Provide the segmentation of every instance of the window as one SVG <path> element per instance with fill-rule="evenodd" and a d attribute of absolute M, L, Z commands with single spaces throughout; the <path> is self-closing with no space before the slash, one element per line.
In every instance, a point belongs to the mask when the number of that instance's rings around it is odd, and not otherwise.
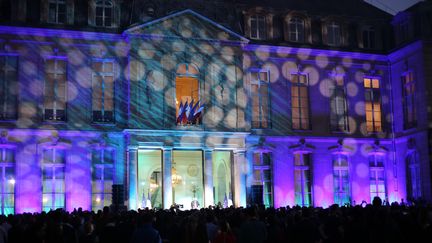
<path fill-rule="evenodd" d="M 0 215 L 5 215 L 14 214 L 15 190 L 15 152 L 12 148 L 6 147 L 0 147 Z"/>
<path fill-rule="evenodd" d="M 114 122 L 114 62 L 105 60 L 93 61 L 92 95 L 93 122 Z"/>
<path fill-rule="evenodd" d="M 44 149 L 42 153 L 42 163 L 43 185 L 42 191 L 43 195 L 42 202 L 43 207 L 42 210 L 46 212 L 60 208 L 65 208 L 65 161 L 66 159 L 65 154 L 65 150 L 58 148 L 52 148 Z"/>
<path fill-rule="evenodd" d="M 381 106 L 380 83 L 380 79 L 376 78 L 364 78 L 365 98 L 366 125 L 367 132 L 382 132 L 381 117 Z"/>
<path fill-rule="evenodd" d="M 17 73 L 18 65 L 18 56 L 0 55 L 0 120 L 13 120 L 17 118 L 17 108 L 18 86 L 18 71 Z"/>
<path fill-rule="evenodd" d="M 96 26 L 105 27 L 110 27 L 112 26 L 113 16 L 113 5 L 112 1 L 104 0 L 100 1 L 96 1 L 96 7 L 95 22 Z"/>
<path fill-rule="evenodd" d="M 409 40 L 410 36 L 410 24 L 409 20 L 403 20 L 396 26 L 397 30 L 396 32 L 398 36 L 399 44 L 405 42 Z"/>
<path fill-rule="evenodd" d="M 177 69 L 176 84 L 176 125 L 196 125 L 200 124 L 203 109 L 203 105 L 200 105 L 199 100 L 200 96 L 199 81 L 198 77 L 199 71 L 195 65 L 189 64 L 180 64 Z"/>
<path fill-rule="evenodd" d="M 48 121 L 66 121 L 66 83 L 67 76 L 66 65 L 66 60 L 58 59 L 47 59 L 45 62 L 45 76 L 44 99 L 44 119 Z"/>
<path fill-rule="evenodd" d="M 336 75 L 334 78 L 334 86 L 331 92 L 331 98 L 330 102 L 331 108 L 331 115 L 330 119 L 331 123 L 331 131 L 346 132 L 348 131 L 348 123 L 346 97 L 344 83 L 344 75 Z"/>
<path fill-rule="evenodd" d="M 291 90 L 292 112 L 292 128 L 298 130 L 310 130 L 309 109 L 308 81 L 307 75 L 303 74 L 292 74 L 291 85 Z"/>
<path fill-rule="evenodd" d="M 294 173 L 295 195 L 295 204 L 301 206 L 312 206 L 312 194 L 311 185 L 312 185 L 311 181 L 312 177 L 311 168 L 311 154 L 307 153 L 294 153 Z"/>
<path fill-rule="evenodd" d="M 112 190 L 114 170 L 114 151 L 106 149 L 98 149 L 92 151 L 92 210 L 95 211 L 102 210 L 104 206 L 109 206 L 112 201 Z"/>
<path fill-rule="evenodd" d="M 376 47 L 375 31 L 374 27 L 370 26 L 366 26 L 362 28 L 362 40 L 363 48 L 370 49 L 375 49 Z"/>
<path fill-rule="evenodd" d="M 343 154 L 333 154 L 333 171 L 334 193 L 334 203 L 338 204 L 341 206 L 348 204 L 350 204 L 350 188 L 349 171 L 349 167 L 348 156 Z"/>
<path fill-rule="evenodd" d="M 264 205 L 267 207 L 273 207 L 273 186 L 272 163 L 272 154 L 269 152 L 254 152 L 253 155 L 253 182 L 252 186 L 253 202 L 255 204 Z"/>
<path fill-rule="evenodd" d="M 422 198 L 421 187 L 420 167 L 419 162 L 419 155 L 417 151 L 412 151 L 412 152 L 408 154 L 406 158 L 407 174 L 407 195 L 409 200 L 414 200 Z"/>
<path fill-rule="evenodd" d="M 412 128 L 416 126 L 417 121 L 416 116 L 415 93 L 415 84 L 412 70 L 408 72 L 404 73 L 401 78 L 402 80 L 403 103 L 404 127 L 406 129 Z"/>
<path fill-rule="evenodd" d="M 296 17 L 292 17 L 294 18 L 290 18 L 289 23 L 288 30 L 289 28 L 289 41 L 296 42 L 301 42 L 301 43 L 305 41 L 305 22 L 302 18 Z"/>
<path fill-rule="evenodd" d="M 64 0 L 49 0 L 48 18 L 48 22 L 50 23 L 63 24 L 66 22 L 66 1 Z"/>
<path fill-rule="evenodd" d="M 384 167 L 384 156 L 376 154 L 374 154 L 369 156 L 369 160 L 370 180 L 370 192 L 371 200 L 376 196 L 380 197 L 383 201 L 386 197 L 385 172 Z"/>
<path fill-rule="evenodd" d="M 342 42 L 341 30 L 341 26 L 340 24 L 333 21 L 331 22 L 330 22 L 326 25 L 327 33 L 327 44 L 331 46 L 340 46 Z"/>
<path fill-rule="evenodd" d="M 269 71 L 252 71 L 250 75 L 251 75 L 251 88 L 252 110 L 252 128 L 270 128 L 270 108 L 269 95 L 270 97 L 269 88 Z"/>
<path fill-rule="evenodd" d="M 266 37 L 266 21 L 265 16 L 261 15 L 254 15 L 250 17 L 251 39 L 265 39 Z"/>

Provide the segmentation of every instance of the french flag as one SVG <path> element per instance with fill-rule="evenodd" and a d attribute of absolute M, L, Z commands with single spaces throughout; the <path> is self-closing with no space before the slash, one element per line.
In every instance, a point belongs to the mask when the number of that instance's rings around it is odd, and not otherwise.
<path fill-rule="evenodd" d="M 181 100 L 179 108 L 178 115 L 176 122 L 178 124 L 182 121 L 184 106 Z"/>
<path fill-rule="evenodd" d="M 204 108 L 204 104 L 202 104 L 199 108 L 199 109 L 194 112 L 193 119 L 196 123 L 198 119 L 199 118 Z"/>
<path fill-rule="evenodd" d="M 199 106 L 199 101 L 194 104 L 196 105 L 193 105 L 193 107 L 190 112 L 188 118 L 189 121 L 193 123 L 195 123 L 195 120 L 193 119 L 195 114 L 195 112 Z"/>

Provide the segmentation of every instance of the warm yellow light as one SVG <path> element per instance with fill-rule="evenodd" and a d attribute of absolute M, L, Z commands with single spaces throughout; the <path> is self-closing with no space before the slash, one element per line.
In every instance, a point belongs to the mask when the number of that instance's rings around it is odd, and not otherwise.
<path fill-rule="evenodd" d="M 44 196 L 43 198 L 43 202 L 46 203 L 48 202 L 48 198 Z"/>
<path fill-rule="evenodd" d="M 101 201 L 101 200 L 98 196 L 95 201 L 97 202 L 95 203 L 100 203 Z"/>

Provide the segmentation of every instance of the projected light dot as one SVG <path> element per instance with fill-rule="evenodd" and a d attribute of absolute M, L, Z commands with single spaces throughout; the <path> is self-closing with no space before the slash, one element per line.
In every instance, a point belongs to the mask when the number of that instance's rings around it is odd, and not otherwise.
<path fill-rule="evenodd" d="M 164 80 L 166 80 L 166 78 L 164 74 L 160 71 L 153 71 L 152 76 L 153 77 L 149 83 L 154 90 L 156 91 L 160 91 L 164 89 L 165 87 Z"/>
<path fill-rule="evenodd" d="M 363 121 L 360 125 L 359 129 L 362 135 L 366 136 L 370 136 L 372 134 L 368 134 L 370 133 L 367 131 L 366 123 L 364 122 Z"/>
<path fill-rule="evenodd" d="M 363 163 L 358 163 L 360 164 L 357 164 L 355 168 L 356 174 L 357 176 L 361 178 L 365 178 L 368 177 L 369 171 L 369 166 L 368 168 L 367 164 Z"/>
<path fill-rule="evenodd" d="M 286 80 L 291 80 L 291 75 L 292 73 L 296 73 L 298 70 L 297 64 L 295 62 L 291 61 L 286 61 L 282 66 L 281 71 L 282 69 L 282 74 Z"/>
<path fill-rule="evenodd" d="M 353 82 L 349 82 L 346 87 L 347 95 L 350 97 L 355 97 L 358 93 L 358 88 L 357 84 Z"/>
<path fill-rule="evenodd" d="M 23 102 L 21 106 L 19 107 L 20 109 L 20 114 L 25 117 L 31 117 L 36 115 L 37 110 L 34 104 L 33 104 L 29 102 Z"/>
<path fill-rule="evenodd" d="M 224 123 L 226 127 L 231 128 L 236 128 L 236 109 L 231 109 L 227 114 L 224 120 Z"/>
<path fill-rule="evenodd" d="M 42 200 L 44 202 L 42 203 L 47 203 L 48 202 L 48 198 L 44 196 Z"/>
<path fill-rule="evenodd" d="M 138 55 L 143 59 L 150 59 L 154 58 L 155 55 L 155 51 L 153 50 L 145 49 L 143 48 L 138 50 Z"/>
<path fill-rule="evenodd" d="M 229 37 L 227 33 L 225 32 L 219 32 L 217 35 L 218 39 L 224 40 L 228 40 Z"/>
<path fill-rule="evenodd" d="M 197 66 L 198 69 L 202 69 L 205 64 L 201 56 L 195 55 L 194 57 L 193 55 L 192 62 L 193 64 Z"/>
<path fill-rule="evenodd" d="M 41 96 L 43 91 L 43 81 L 39 80 L 35 78 L 32 82 L 31 80 L 28 85 L 29 85 L 27 90 L 33 95 L 37 97 Z"/>
<path fill-rule="evenodd" d="M 247 104 L 247 97 L 246 92 L 244 88 L 238 88 L 237 91 L 237 98 L 238 96 L 237 102 L 237 106 L 241 107 L 242 108 L 246 108 Z"/>
<path fill-rule="evenodd" d="M 357 101 L 355 105 L 355 109 L 354 109 L 356 114 L 360 116 L 364 116 L 365 114 L 365 103 L 363 101 L 359 101 L 358 102 Z"/>
<path fill-rule="evenodd" d="M 273 63 L 268 62 L 263 65 L 263 69 L 268 70 L 269 70 L 270 74 L 270 81 L 271 83 L 275 83 L 279 78 L 280 74 L 278 66 Z"/>
<path fill-rule="evenodd" d="M 333 175 L 331 174 L 329 174 L 325 176 L 323 182 L 323 187 L 326 192 L 333 192 Z"/>
<path fill-rule="evenodd" d="M 173 70 L 176 66 L 177 61 L 174 55 L 166 54 L 164 55 L 163 55 L 161 59 L 161 63 L 162 63 L 164 68 L 168 70 Z"/>
<path fill-rule="evenodd" d="M 75 100 L 78 96 L 79 92 L 75 85 L 73 83 L 69 82 L 68 84 L 67 91 L 67 101 L 70 101 L 68 102 Z"/>
<path fill-rule="evenodd" d="M 331 97 L 333 88 L 334 86 L 333 81 L 329 79 L 325 79 L 320 82 L 319 87 L 320 93 L 325 97 Z"/>
<path fill-rule="evenodd" d="M 353 61 L 351 57 L 344 57 L 342 60 L 342 65 L 347 68 L 350 68 L 352 66 L 353 62 Z"/>
<path fill-rule="evenodd" d="M 128 56 L 129 50 L 129 45 L 128 45 L 124 42 L 118 42 L 117 44 L 116 42 L 114 49 L 115 47 L 115 54 L 119 57 L 124 57 Z"/>
<path fill-rule="evenodd" d="M 209 55 L 210 55 L 214 54 L 214 50 L 215 51 L 213 47 L 210 45 L 206 43 L 204 43 L 200 45 L 199 49 L 200 49 L 205 53 Z"/>
<path fill-rule="evenodd" d="M 356 71 L 354 75 L 355 81 L 360 84 L 363 85 L 363 79 L 365 75 L 364 72 L 360 71 Z"/>
<path fill-rule="evenodd" d="M 346 138 L 343 140 L 343 144 L 350 147 L 351 149 L 351 153 L 349 154 L 354 155 L 357 153 L 358 147 L 358 143 L 356 139 L 350 138 Z"/>
<path fill-rule="evenodd" d="M 268 47 L 260 46 L 260 48 L 259 46 L 255 52 L 256 57 L 261 60 L 264 61 L 266 61 L 269 57 L 270 53 L 268 49 Z"/>
<path fill-rule="evenodd" d="M 292 48 L 286 47 L 277 47 L 277 48 L 276 52 L 279 57 L 287 57 L 291 54 L 292 50 Z"/>
<path fill-rule="evenodd" d="M 86 88 L 91 88 L 91 79 L 92 71 L 89 66 L 88 68 L 86 65 L 86 67 L 82 67 L 78 69 L 75 73 L 75 79 L 81 87 Z"/>
<path fill-rule="evenodd" d="M 84 53 L 78 50 L 73 50 L 68 53 L 68 58 L 69 62 L 73 65 L 80 65 L 84 62 L 86 58 Z"/>
<path fill-rule="evenodd" d="M 180 52 L 185 50 L 186 46 L 186 45 L 183 41 L 179 40 L 176 41 L 175 40 L 172 44 L 172 47 L 173 51 L 178 51 Z"/>
<path fill-rule="evenodd" d="M 30 76 L 37 75 L 37 70 L 38 70 L 36 65 L 32 62 L 28 61 L 23 61 L 22 65 L 21 63 L 22 68 L 22 72 L 27 76 Z"/>
<path fill-rule="evenodd" d="M 349 132 L 348 130 L 347 133 L 348 134 L 352 134 L 356 133 L 357 129 L 357 123 L 356 119 L 355 119 L 352 117 L 348 117 Z"/>
<path fill-rule="evenodd" d="M 246 70 L 251 67 L 251 63 L 252 63 L 251 57 L 247 54 L 244 54 L 243 57 L 243 66 L 245 67 L 245 71 Z"/>
<path fill-rule="evenodd" d="M 15 185 L 16 182 L 15 179 L 12 178 L 8 180 L 8 183 L 12 185 Z"/>
<path fill-rule="evenodd" d="M 320 77 L 318 70 L 315 67 L 311 66 L 306 66 L 302 72 L 307 74 L 308 76 L 309 85 L 312 86 L 313 86 L 319 83 Z"/>
<path fill-rule="evenodd" d="M 303 60 L 303 61 L 308 59 L 310 56 L 312 50 L 310 49 L 303 49 L 297 53 L 297 57 L 301 60 Z"/>
<path fill-rule="evenodd" d="M 323 68 L 327 67 L 327 66 L 329 62 L 327 55 L 323 54 L 320 54 L 315 57 L 315 61 L 318 67 Z"/>
<path fill-rule="evenodd" d="M 367 71 L 371 69 L 371 64 L 367 62 L 365 63 L 363 63 L 362 68 Z"/>

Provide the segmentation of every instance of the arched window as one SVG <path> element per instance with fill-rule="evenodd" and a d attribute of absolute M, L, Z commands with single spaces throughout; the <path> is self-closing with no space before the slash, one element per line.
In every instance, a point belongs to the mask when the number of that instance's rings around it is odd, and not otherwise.
<path fill-rule="evenodd" d="M 108 0 L 102 0 L 96 2 L 95 23 L 96 26 L 105 27 L 110 27 L 112 26 L 113 16 L 113 2 Z"/>
<path fill-rule="evenodd" d="M 301 43 L 305 41 L 305 20 L 299 17 L 293 17 L 289 19 L 288 27 L 288 31 L 289 35 L 288 34 L 289 41 L 295 42 L 299 42 Z"/>
<path fill-rule="evenodd" d="M 199 70 L 195 65 L 191 64 L 184 63 L 178 65 L 176 73 L 176 125 L 196 125 L 200 123 L 201 118 L 201 114 L 203 107 L 199 101 L 200 96 L 199 83 L 198 74 L 199 76 Z"/>
<path fill-rule="evenodd" d="M 409 200 L 415 200 L 421 198 L 422 195 L 421 190 L 421 185 L 420 170 L 419 159 L 418 157 L 419 155 L 417 151 L 412 151 L 406 156 L 407 176 L 407 196 Z"/>

